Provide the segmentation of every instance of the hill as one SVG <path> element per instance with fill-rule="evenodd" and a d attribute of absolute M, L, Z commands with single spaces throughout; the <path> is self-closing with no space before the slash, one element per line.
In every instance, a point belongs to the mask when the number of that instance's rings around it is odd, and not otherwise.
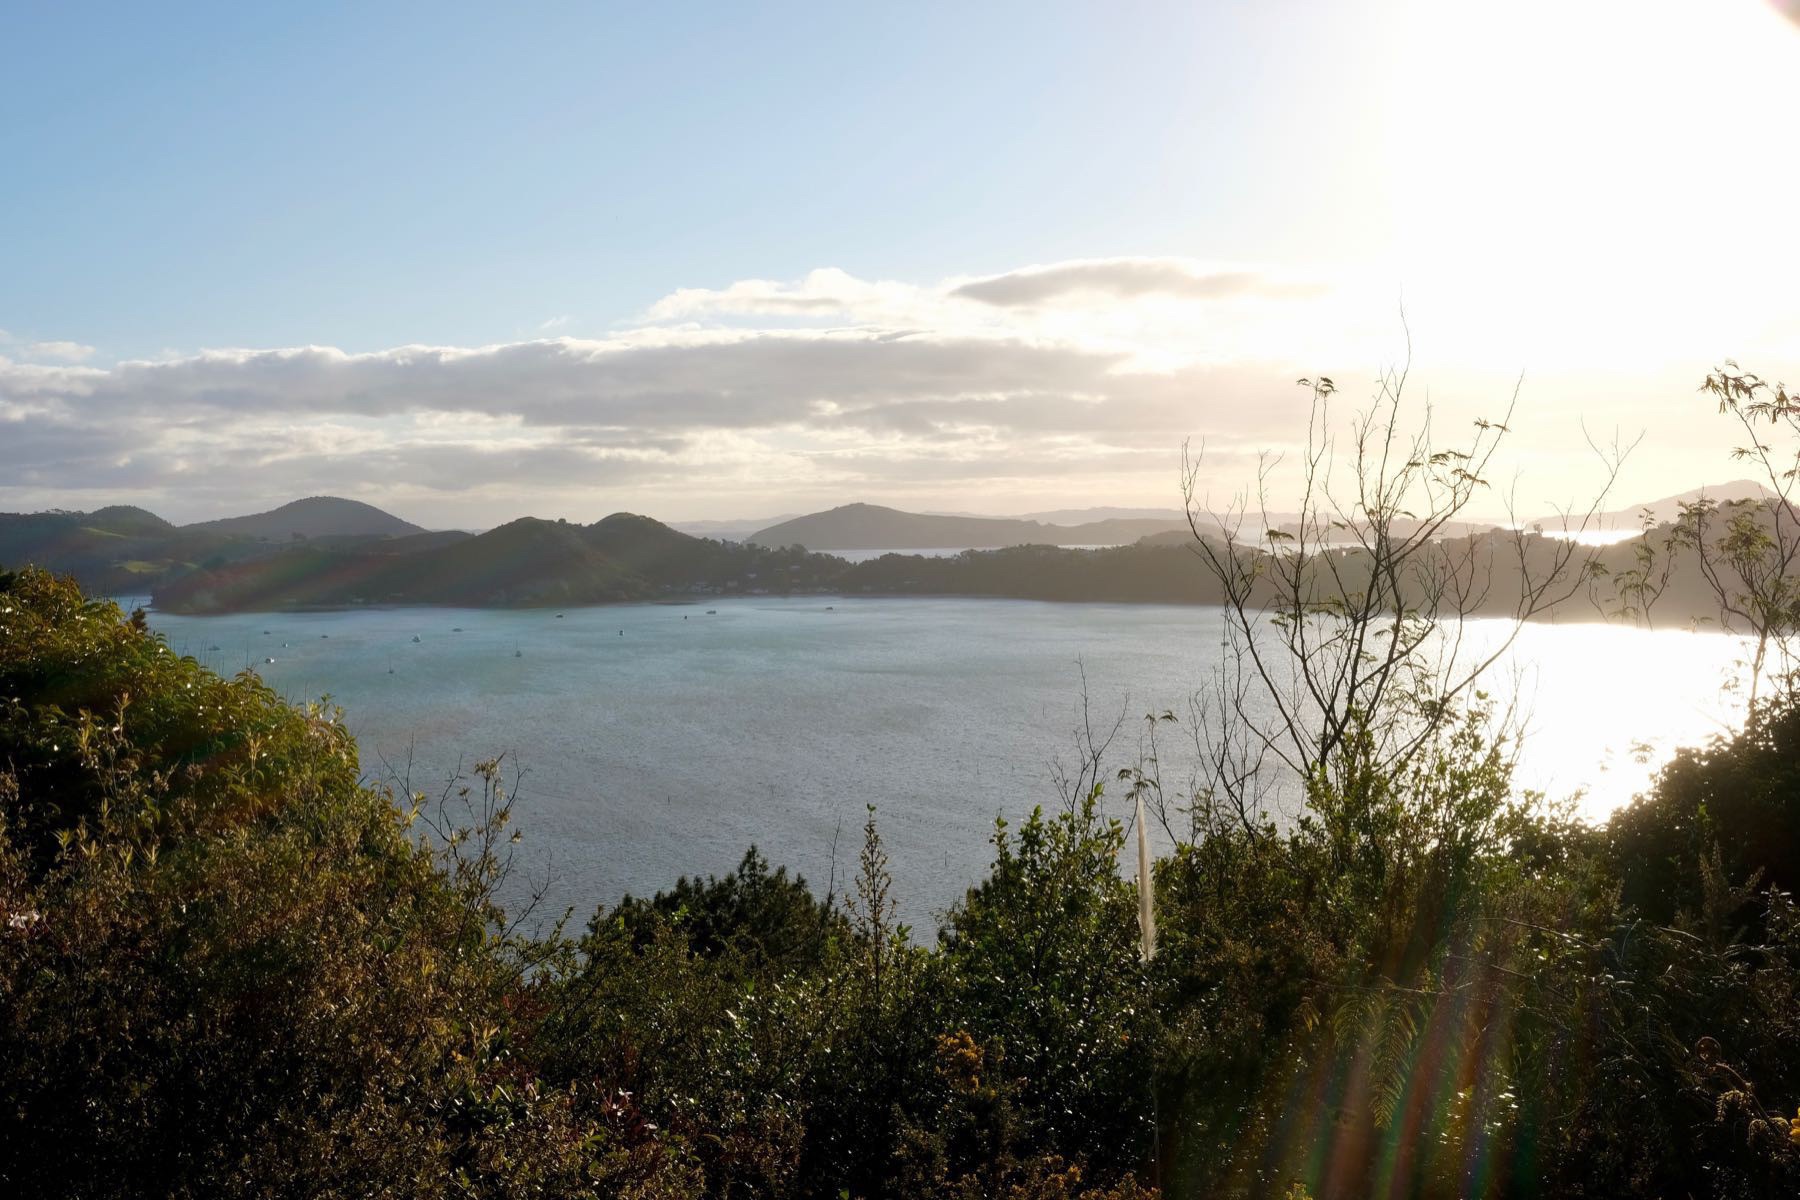
<path fill-rule="evenodd" d="M 562 602 L 599 602 L 636 598 L 625 571 L 585 543 L 577 527 L 533 518 L 522 518 L 479 535 L 444 542 L 431 535 L 418 538 L 413 553 L 395 552 L 396 542 L 383 540 L 368 547 L 296 544 L 274 555 L 196 572 L 158 587 L 153 596 L 159 608 L 185 612 L 251 611 L 378 604 L 434 604 L 504 606 Z"/>
<path fill-rule="evenodd" d="M 1601 513 L 1590 523 L 1594 528 L 1604 530 L 1635 530 L 1642 526 L 1647 512 L 1651 526 L 1673 523 L 1680 515 L 1683 506 L 1701 499 L 1709 499 L 1724 504 L 1747 500 L 1765 501 L 1773 496 L 1768 488 L 1752 480 L 1741 479 L 1718 484 L 1705 485 L 1674 495 Z M 1546 530 L 1557 530 L 1563 528 L 1563 518 L 1558 515 L 1539 518 L 1530 524 L 1540 524 Z"/>
<path fill-rule="evenodd" d="M 92 528 L 124 536 L 160 536 L 174 533 L 177 527 L 160 516 L 140 507 L 124 505 L 102 507 L 87 514 L 84 524 Z"/>
<path fill-rule="evenodd" d="M 362 502 L 335 497 L 320 496 L 296 500 L 266 512 L 197 523 L 184 527 L 232 536 L 284 541 L 295 538 L 342 537 L 396 537 L 428 532 L 422 528 Z"/>
<path fill-rule="evenodd" d="M 1060 527 L 1018 519 L 915 514 L 871 505 L 853 505 L 783 523 L 745 544 L 696 537 L 639 514 L 615 513 L 590 525 L 525 518 L 476 536 L 456 531 L 427 532 L 355 502 L 315 497 L 260 516 L 279 518 L 256 528 L 334 530 L 296 539 L 221 532 L 222 521 L 178 528 L 143 509 L 119 506 L 88 512 L 0 514 L 0 567 L 39 565 L 74 577 L 94 592 L 127 597 L 150 595 L 165 609 L 194 613 L 391 604 L 494 606 L 575 605 L 690 595 L 819 593 L 987 595 L 1052 600 L 1188 603 L 1217 602 L 1217 590 L 1191 554 L 1192 534 L 1184 524 L 1150 518 L 1114 518 Z M 1717 602 L 1694 564 L 1683 555 L 1659 586 L 1658 621 L 1712 619 Z M 792 545 L 809 539 L 830 546 L 976 549 L 950 557 L 891 554 L 858 565 Z M 1643 543 L 1633 537 L 1603 551 L 1597 578 L 1630 579 Z M 1755 496 L 1755 485 L 1743 482 L 1699 489 L 1642 506 L 1657 514 L 1694 497 Z M 1454 541 L 1495 537 L 1495 557 L 1511 559 L 1510 534 L 1457 524 L 1443 531 Z M 1595 595 L 1559 607 L 1560 619 L 1594 619 L 1620 602 Z M 1517 581 L 1496 564 L 1489 611 L 1504 613 Z M 1533 562 L 1550 553 L 1554 539 L 1528 538 L 1525 548 Z M 345 532 L 359 528 L 412 530 L 396 535 Z M 352 516 L 331 526 L 315 520 L 335 516 Z M 1353 557 L 1332 560 L 1348 570 L 1359 560 Z M 306 523 L 278 519 L 298 511 Z M 1651 539 L 1661 548 L 1666 528 Z M 1262 543 L 1245 540 L 1245 553 Z"/>
<path fill-rule="evenodd" d="M 1179 518 L 1115 518 L 1075 525 L 1049 525 L 1035 520 L 912 513 L 876 505 L 855 503 L 779 523 L 750 535 L 748 541 L 767 546 L 802 546 L 817 551 L 899 548 L 914 549 L 994 548 L 1025 544 L 1048 545 L 1095 545 L 1128 543 L 1146 535 L 1186 526 Z"/>
<path fill-rule="evenodd" d="M 65 511 L 0 515 L 0 564 L 11 566 L 34 564 L 71 576 L 90 592 L 119 596 L 141 596 L 174 579 L 198 570 L 216 570 L 283 549 L 296 537 L 335 543 L 368 543 L 378 539 L 394 539 L 396 551 L 406 552 L 467 535 L 430 533 L 365 504 L 326 496 L 293 502 L 269 513 L 178 526 L 143 508 L 121 505 L 104 507 L 91 512 Z"/>
<path fill-rule="evenodd" d="M 202 561 L 230 557 L 232 539 L 206 530 L 184 530 L 139 507 L 113 506 L 89 512 L 59 511 L 24 514 L 0 514 L 0 566 L 35 564 L 72 576 L 93 593 L 125 596 L 146 594 L 158 580 L 189 570 Z"/>
<path fill-rule="evenodd" d="M 164 610 L 193 613 L 420 604 L 495 607 L 593 604 L 651 599 L 671 594 L 819 590 L 829 586 L 846 564 L 826 556 L 727 544 L 683 534 L 647 517 L 620 513 L 588 526 L 525 517 L 476 536 L 436 533 L 347 544 L 309 541 L 285 546 L 277 552 L 174 578 L 155 589 L 154 602 Z"/>

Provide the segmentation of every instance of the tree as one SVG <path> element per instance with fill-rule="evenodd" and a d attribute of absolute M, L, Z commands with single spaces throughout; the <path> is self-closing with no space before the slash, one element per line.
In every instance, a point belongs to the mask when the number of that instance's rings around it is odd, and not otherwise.
<path fill-rule="evenodd" d="M 1479 702 L 1478 681 L 1507 655 L 1525 622 L 1578 600 L 1596 570 L 1597 552 L 1573 539 L 1512 527 L 1476 528 L 1465 517 L 1476 498 L 1495 494 L 1489 478 L 1517 402 L 1517 388 L 1499 420 L 1477 419 L 1471 435 L 1452 447 L 1435 439 L 1430 406 L 1409 426 L 1406 370 L 1384 373 L 1371 407 L 1341 422 L 1334 410 L 1335 382 L 1324 376 L 1299 380 L 1312 397 L 1301 461 L 1299 515 L 1278 528 L 1267 515 L 1277 456 L 1262 456 L 1254 500 L 1240 494 L 1221 513 L 1207 511 L 1199 490 L 1200 459 L 1184 457 L 1183 492 L 1195 552 L 1224 595 L 1221 665 L 1197 701 L 1193 732 L 1203 764 L 1197 801 L 1188 814 L 1190 836 L 1226 819 L 1249 831 L 1259 828 L 1270 799 L 1291 785 L 1353 797 L 1366 777 L 1397 778 Z M 1564 513 L 1568 532 L 1584 529 L 1594 518 L 1626 452 L 1598 450 L 1606 470 L 1605 485 L 1585 508 Z M 1469 622 L 1482 615 L 1504 619 L 1478 637 Z"/>
<path fill-rule="evenodd" d="M 1699 390 L 1716 398 L 1719 412 L 1734 418 L 1749 441 L 1733 449 L 1733 458 L 1752 463 L 1768 494 L 1761 500 L 1742 500 L 1724 505 L 1702 498 L 1684 506 L 1675 530 L 1677 546 L 1690 552 L 1700 574 L 1717 604 L 1722 627 L 1747 633 L 1752 641 L 1747 669 L 1751 720 L 1755 720 L 1765 678 L 1772 669 L 1783 687 L 1791 687 L 1797 663 L 1795 637 L 1800 631 L 1800 578 L 1794 570 L 1800 559 L 1800 524 L 1791 498 L 1800 481 L 1800 394 L 1790 395 L 1781 383 L 1772 385 L 1729 360 L 1705 378 Z M 1765 424 L 1787 444 L 1778 446 L 1763 441 Z"/>

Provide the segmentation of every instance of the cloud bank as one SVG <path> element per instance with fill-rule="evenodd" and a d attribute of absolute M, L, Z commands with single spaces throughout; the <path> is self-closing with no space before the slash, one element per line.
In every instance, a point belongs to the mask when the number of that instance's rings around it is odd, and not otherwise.
<path fill-rule="evenodd" d="M 424 524 L 487 526 L 526 512 L 588 520 L 623 507 L 673 519 L 802 510 L 859 499 L 941 509 L 1015 511 L 1082 504 L 1173 504 L 1182 441 L 1200 438 L 1227 491 L 1249 480 L 1257 451 L 1291 444 L 1307 400 L 1293 379 L 1328 366 L 1342 386 L 1389 363 L 1403 333 L 1390 308 L 1321 281 L 1249 267 L 1139 257 L 1069 261 L 927 284 L 866 279 L 822 268 L 793 281 L 750 280 L 671 292 L 602 337 L 559 336 L 473 347 L 412 345 L 355 353 L 328 346 L 213 350 L 98 366 L 77 342 L 0 343 L 0 508 L 82 507 L 131 501 L 182 520 L 265 507 L 299 495 L 332 492 L 380 503 Z M 1465 390 L 1484 414 L 1508 391 L 1514 366 L 1501 373 L 1462 372 Z M 1457 413 L 1454 387 L 1433 397 Z"/>
<path fill-rule="evenodd" d="M 1207 272 L 1172 259 L 1079 262 L 980 280 L 961 278 L 930 285 L 861 280 L 841 270 L 819 270 L 791 283 L 747 279 L 719 289 L 680 289 L 656 301 L 636 320 L 597 338 L 563 336 L 474 347 L 410 345 L 357 354 L 326 346 L 214 350 L 94 366 L 73 350 L 0 356 L 0 506 L 11 508 L 130 500 L 184 519 L 324 490 L 379 500 L 421 517 L 486 525 L 526 510 L 584 516 L 624 506 L 684 516 L 867 498 L 983 505 L 981 499 L 1135 491 L 1167 500 L 1182 439 L 1202 424 L 1219 445 L 1247 444 L 1280 428 L 1295 410 L 1288 364 L 1220 354 L 1162 336 L 1170 314 L 1118 312 L 1119 300 L 1181 300 L 1190 331 L 1227 328 L 1230 315 L 1204 311 L 1260 285 L 1252 272 Z M 1090 309 L 1100 298 L 1112 306 L 1101 320 Z"/>

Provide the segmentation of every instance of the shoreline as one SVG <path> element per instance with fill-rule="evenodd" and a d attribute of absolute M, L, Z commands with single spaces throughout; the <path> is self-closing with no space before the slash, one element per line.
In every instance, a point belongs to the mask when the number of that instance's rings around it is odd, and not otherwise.
<path fill-rule="evenodd" d="M 388 612 L 415 609 L 478 612 L 562 612 L 642 606 L 695 607 L 710 603 L 804 599 L 930 601 L 957 600 L 1004 601 L 1062 606 L 1118 606 L 1138 608 L 1159 607 L 1175 609 L 1218 610 L 1227 607 L 1215 600 L 1182 601 L 1148 598 L 1057 598 L 993 592 L 885 592 L 799 591 L 783 593 L 743 594 L 710 594 L 687 599 L 666 598 L 599 601 L 560 605 L 484 605 L 423 601 L 400 603 L 295 606 L 270 608 L 226 608 L 197 610 L 140 605 L 148 613 L 195 619 L 258 615 L 313 615 L 364 612 Z M 1715 625 L 1697 629 L 1693 620 L 1647 626 L 1615 620 L 1589 605 L 1576 612 L 1553 608 L 1524 619 L 1530 624 L 1595 626 L 1640 629 L 1662 632 L 1699 632 L 1743 636 Z M 1516 615 L 1499 609 L 1439 617 L 1438 622 L 1514 620 Z M 129 612 L 124 600 L 108 597 Z"/>

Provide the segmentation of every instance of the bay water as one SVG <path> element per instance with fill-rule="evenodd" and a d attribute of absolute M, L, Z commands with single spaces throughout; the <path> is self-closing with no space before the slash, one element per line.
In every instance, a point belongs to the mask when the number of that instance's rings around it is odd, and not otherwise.
<path fill-rule="evenodd" d="M 524 833 L 509 899 L 547 880 L 544 912 L 574 908 L 578 927 L 597 906 L 669 886 L 678 876 L 727 872 L 751 844 L 822 889 L 853 871 L 867 805 L 875 805 L 904 917 L 927 936 L 945 908 L 986 872 L 994 820 L 1057 805 L 1056 767 L 1075 768 L 1084 719 L 1103 733 L 1124 718 L 1107 765 L 1135 763 L 1145 714 L 1171 710 L 1184 720 L 1218 653 L 1222 615 L 1209 607 L 1065 604 L 991 599 L 802 597 L 519 611 L 413 608 L 194 617 L 150 613 L 172 647 L 228 675 L 246 667 L 295 702 L 326 697 L 343 707 L 371 781 L 402 779 L 434 796 L 457 770 L 498 754 L 519 775 L 515 824 Z M 1720 686 L 1742 647 L 1719 634 L 1581 625 L 1529 625 L 1493 689 L 1518 691 L 1530 718 L 1518 781 L 1558 797 L 1579 795 L 1579 811 L 1595 821 L 1642 788 L 1671 750 L 1729 728 L 1740 708 Z M 1165 726 L 1159 743 L 1165 780 L 1187 776 L 1181 728 Z M 1109 803 L 1126 817 L 1121 784 Z"/>

